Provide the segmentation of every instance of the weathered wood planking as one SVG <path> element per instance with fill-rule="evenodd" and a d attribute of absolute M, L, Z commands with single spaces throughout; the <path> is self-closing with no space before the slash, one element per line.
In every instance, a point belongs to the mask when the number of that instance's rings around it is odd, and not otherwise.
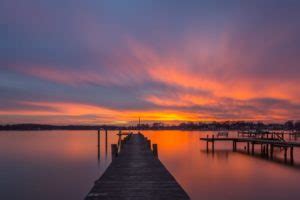
<path fill-rule="evenodd" d="M 190 199 L 187 194 L 177 182 L 167 169 L 163 165 L 158 158 L 154 156 L 145 137 L 141 134 L 132 134 L 123 146 L 118 156 L 112 162 L 108 168 L 100 178 L 100 179 L 96 181 L 94 186 L 86 197 L 86 200 L 111 199 L 135 199 L 156 200 L 161 199 L 170 200 L 168 199 L 177 200 L 183 200 Z"/>

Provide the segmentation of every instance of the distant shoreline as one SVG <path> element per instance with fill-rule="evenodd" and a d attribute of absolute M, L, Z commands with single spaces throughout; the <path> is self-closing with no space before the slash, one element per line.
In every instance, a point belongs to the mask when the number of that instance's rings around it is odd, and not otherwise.
<path fill-rule="evenodd" d="M 300 121 L 288 121 L 282 124 L 277 123 L 265 124 L 261 122 L 251 122 L 235 121 L 237 122 L 229 121 L 224 122 L 192 122 L 182 123 L 178 125 L 166 125 L 162 123 L 144 124 L 137 125 L 133 126 L 128 126 L 106 125 L 58 125 L 36 124 L 16 124 L 0 125 L 0 131 L 29 131 L 52 130 L 189 130 L 212 131 L 219 131 L 226 130 L 230 131 L 239 130 L 300 130 Z"/>

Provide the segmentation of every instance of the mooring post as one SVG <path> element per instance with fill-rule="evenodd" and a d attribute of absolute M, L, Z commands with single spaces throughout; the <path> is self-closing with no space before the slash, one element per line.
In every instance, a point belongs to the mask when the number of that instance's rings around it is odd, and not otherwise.
<path fill-rule="evenodd" d="M 147 139 L 147 145 L 150 149 L 151 147 L 151 140 Z"/>
<path fill-rule="evenodd" d="M 117 144 L 111 144 L 111 152 L 112 160 L 116 157 L 118 156 L 118 148 Z"/>
<path fill-rule="evenodd" d="M 266 144 L 266 156 L 269 157 L 269 144 Z"/>
<path fill-rule="evenodd" d="M 108 139 L 107 137 L 108 133 L 107 129 L 105 129 L 105 150 L 107 155 L 107 153 Z"/>
<path fill-rule="evenodd" d="M 119 130 L 118 139 L 118 144 L 119 150 L 123 145 L 123 144 L 121 136 L 121 130 Z"/>
<path fill-rule="evenodd" d="M 287 147 L 284 147 L 284 161 L 287 162 Z"/>
<path fill-rule="evenodd" d="M 265 144 L 264 147 L 264 155 L 267 156 L 267 145 L 269 144 Z"/>
<path fill-rule="evenodd" d="M 247 153 L 250 154 L 250 144 L 251 143 L 247 142 Z"/>
<path fill-rule="evenodd" d="M 153 144 L 153 155 L 156 157 L 158 157 L 158 148 L 157 144 Z"/>
<path fill-rule="evenodd" d="M 100 158 L 100 130 L 98 130 L 97 139 L 97 151 L 98 161 Z"/>
<path fill-rule="evenodd" d="M 272 160 L 273 158 L 274 146 L 275 145 L 271 144 L 270 151 L 270 156 Z"/>
<path fill-rule="evenodd" d="M 237 141 L 233 140 L 233 150 L 235 153 L 236 149 L 236 142 Z"/>
<path fill-rule="evenodd" d="M 236 140 L 235 142 L 235 151 L 237 151 L 237 144 L 238 144 Z"/>
<path fill-rule="evenodd" d="M 208 142 L 209 144 L 208 139 L 209 136 L 207 134 L 206 146 L 206 150 L 208 153 L 209 147 Z"/>
<path fill-rule="evenodd" d="M 212 135 L 212 152 L 214 152 L 214 135 Z"/>
<path fill-rule="evenodd" d="M 266 149 L 266 145 L 264 143 L 263 148 L 262 155 L 265 156 Z"/>
<path fill-rule="evenodd" d="M 98 138 L 97 136 L 97 143 L 99 148 L 100 144 L 100 130 L 98 130 L 98 135 L 97 133 Z"/>
<path fill-rule="evenodd" d="M 252 155 L 254 155 L 254 150 L 255 146 L 254 148 L 255 143 L 253 141 L 252 143 Z"/>
<path fill-rule="evenodd" d="M 291 146 L 290 149 L 290 161 L 292 165 L 294 162 L 293 148 L 293 146 Z"/>
<path fill-rule="evenodd" d="M 232 151 L 234 151 L 234 144 L 235 146 L 234 140 L 232 140 Z"/>

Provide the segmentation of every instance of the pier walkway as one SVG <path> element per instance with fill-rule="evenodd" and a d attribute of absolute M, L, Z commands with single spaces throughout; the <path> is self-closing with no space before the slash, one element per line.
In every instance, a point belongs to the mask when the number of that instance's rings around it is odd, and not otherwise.
<path fill-rule="evenodd" d="M 96 182 L 94 186 L 88 194 L 85 200 L 112 199 L 137 199 L 154 200 L 158 199 L 171 200 L 183 200 L 190 199 L 187 194 L 177 182 L 167 169 L 163 165 L 151 150 L 150 141 L 141 134 L 130 134 L 124 138 L 120 143 L 122 148 L 118 148 L 119 153 L 112 153 L 114 154 L 118 154 L 104 173 Z M 112 152 L 113 151 L 113 144 L 112 147 Z M 158 145 L 154 145 L 155 148 Z"/>

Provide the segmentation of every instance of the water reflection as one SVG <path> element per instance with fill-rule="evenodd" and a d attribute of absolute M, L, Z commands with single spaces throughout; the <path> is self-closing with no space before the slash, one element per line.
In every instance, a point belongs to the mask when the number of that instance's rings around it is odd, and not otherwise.
<path fill-rule="evenodd" d="M 97 131 L 44 131 L 40 132 L 0 132 L 0 199 L 82 199 L 92 187 L 94 181 L 104 172 L 111 160 L 110 146 L 118 142 L 117 131 L 109 131 L 106 138 L 105 131 L 101 131 L 99 146 L 97 142 Z M 145 136 L 151 139 L 151 143 L 158 143 L 158 153 L 161 160 L 193 199 L 269 199 L 277 200 L 284 199 L 298 199 L 299 194 L 300 176 L 299 164 L 300 158 L 300 151 L 296 148 L 294 154 L 295 167 L 282 164 L 283 151 L 276 150 L 274 162 L 258 156 L 253 156 L 246 154 L 243 145 L 238 145 L 237 152 L 232 152 L 232 143 L 217 143 L 214 153 L 206 151 L 206 143 L 199 140 L 200 137 L 213 134 L 213 132 L 165 131 L 144 131 Z"/>
<path fill-rule="evenodd" d="M 207 150 L 202 150 L 201 148 L 200 152 L 203 154 L 206 154 L 207 157 L 210 157 L 218 159 L 228 160 L 230 155 L 231 151 L 227 150 L 223 150 L 211 151 L 211 152 Z"/>
<path fill-rule="evenodd" d="M 110 163 L 109 148 L 105 148 L 105 142 L 106 140 L 109 147 L 109 142 L 115 142 L 115 138 L 113 132 L 105 139 L 105 134 L 101 134 L 100 146 L 98 152 L 97 141 L 97 132 L 93 131 L 43 131 L 39 132 L 0 132 L 0 159 L 1 163 L 0 168 L 0 199 L 79 199 L 83 199 L 92 186 L 94 181 L 99 177 Z"/>
<path fill-rule="evenodd" d="M 158 143 L 160 158 L 166 166 L 187 191 L 193 199 L 277 199 L 285 199 L 288 194 L 290 199 L 298 199 L 299 193 L 296 185 L 300 185 L 300 171 L 287 165 L 278 164 L 276 159 L 274 162 L 258 157 L 254 157 L 240 152 L 245 150 L 243 145 L 238 145 L 238 152 L 232 152 L 232 143 L 218 143 L 214 153 L 210 152 L 206 153 L 206 142 L 199 142 L 199 138 L 207 135 L 211 136 L 214 132 L 195 132 L 165 131 L 159 133 L 151 132 L 145 134 L 156 143 Z M 299 163 L 299 159 L 300 153 L 298 148 L 295 152 L 295 163 Z M 278 151 L 276 154 L 276 158 L 282 158 L 282 152 Z"/>

